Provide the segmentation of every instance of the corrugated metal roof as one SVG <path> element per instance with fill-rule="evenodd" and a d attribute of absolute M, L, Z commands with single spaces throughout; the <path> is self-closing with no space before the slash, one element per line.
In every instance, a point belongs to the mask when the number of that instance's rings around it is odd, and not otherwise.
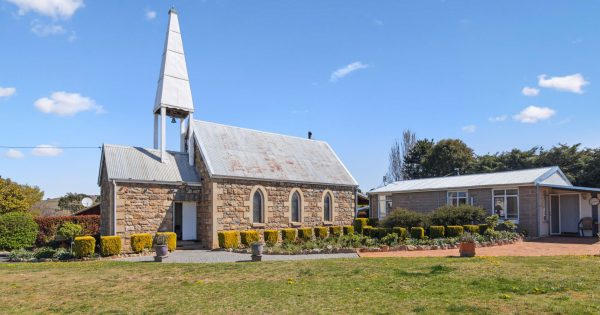
<path fill-rule="evenodd" d="M 161 163 L 159 150 L 147 149 L 138 147 L 134 147 L 113 145 L 103 145 L 103 160 L 105 161 L 109 180 L 115 179 L 119 180 L 130 180 L 144 182 L 177 182 L 200 183 L 200 178 L 194 166 L 190 166 L 187 153 L 167 151 L 165 163 Z"/>
<path fill-rule="evenodd" d="M 572 185 L 566 179 L 558 167 L 546 167 L 541 168 L 513 171 L 479 174 L 455 176 L 420 179 L 400 181 L 389 184 L 383 187 L 372 190 L 369 194 L 375 193 L 404 192 L 451 189 L 508 185 L 534 184 L 539 181 L 542 181 L 558 172 L 564 179 L 565 185 Z"/>
<path fill-rule="evenodd" d="M 194 124 L 194 133 L 210 172 L 214 176 L 269 180 L 332 184 L 350 186 L 357 186 L 357 183 L 329 145 L 325 142 L 259 131 L 196 120 Z"/>

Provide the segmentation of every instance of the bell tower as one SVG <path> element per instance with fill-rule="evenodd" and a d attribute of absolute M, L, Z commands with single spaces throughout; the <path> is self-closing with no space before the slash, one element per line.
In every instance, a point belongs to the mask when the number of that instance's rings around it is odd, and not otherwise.
<path fill-rule="evenodd" d="M 174 122 L 179 119 L 180 125 L 180 151 L 186 151 L 186 128 L 188 131 L 188 139 L 192 139 L 193 128 L 191 128 L 193 117 L 194 108 L 184 52 L 178 18 L 178 14 L 173 6 L 169 11 L 169 22 L 164 49 L 153 112 L 154 116 L 154 149 L 160 149 L 161 155 L 161 162 L 165 162 L 166 142 L 166 130 L 167 116 Z M 193 149 L 190 150 L 190 164 L 193 164 Z M 159 130 L 159 119 L 160 121 L 160 133 Z"/>

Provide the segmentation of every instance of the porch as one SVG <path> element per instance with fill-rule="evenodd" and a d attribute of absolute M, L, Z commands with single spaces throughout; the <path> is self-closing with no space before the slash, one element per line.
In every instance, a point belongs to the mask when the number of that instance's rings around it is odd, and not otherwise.
<path fill-rule="evenodd" d="M 598 219 L 599 215 L 598 209 L 600 193 L 600 189 L 595 188 L 557 185 L 542 185 L 541 188 L 543 193 L 542 218 L 540 225 L 541 235 L 550 235 L 579 236 L 582 232 L 584 236 L 596 236 L 599 231 Z"/>

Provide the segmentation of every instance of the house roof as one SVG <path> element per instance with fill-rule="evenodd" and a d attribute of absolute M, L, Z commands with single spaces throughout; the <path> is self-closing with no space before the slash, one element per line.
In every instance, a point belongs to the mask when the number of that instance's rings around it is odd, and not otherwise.
<path fill-rule="evenodd" d="M 358 184 L 332 149 L 326 142 L 242 128 L 195 120 L 193 126 L 193 131 L 201 153 L 211 176 L 217 177 L 296 182 L 328 184 L 347 186 L 357 186 Z"/>
<path fill-rule="evenodd" d="M 421 179 L 398 181 L 370 191 L 369 194 L 378 193 L 407 192 L 456 189 L 459 188 L 467 188 L 497 186 L 516 185 L 551 184 L 565 186 L 572 186 L 566 177 L 558 167 L 548 167 L 522 170 L 480 174 L 441 177 Z"/>
<path fill-rule="evenodd" d="M 194 166 L 189 166 L 188 154 L 179 152 L 166 151 L 165 163 L 161 163 L 160 150 L 147 149 L 138 147 L 112 145 L 104 144 L 102 151 L 102 161 L 105 163 L 109 180 L 133 181 L 138 182 L 155 182 L 176 183 L 185 182 L 189 184 L 200 184 L 200 178 Z"/>

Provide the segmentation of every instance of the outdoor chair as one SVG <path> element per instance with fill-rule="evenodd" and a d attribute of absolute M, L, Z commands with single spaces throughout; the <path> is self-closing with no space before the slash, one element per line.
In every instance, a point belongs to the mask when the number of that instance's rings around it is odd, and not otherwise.
<path fill-rule="evenodd" d="M 578 224 L 579 235 L 583 237 L 584 235 L 584 231 L 589 230 L 589 231 L 593 231 L 593 218 L 591 217 L 585 217 L 581 219 L 580 220 Z"/>

